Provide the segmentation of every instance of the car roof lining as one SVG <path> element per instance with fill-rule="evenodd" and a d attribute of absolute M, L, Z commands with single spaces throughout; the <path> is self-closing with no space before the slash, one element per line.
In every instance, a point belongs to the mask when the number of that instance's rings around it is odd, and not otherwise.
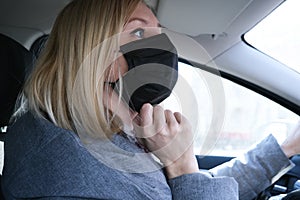
<path fill-rule="evenodd" d="M 3 26 L 21 27 L 29 29 L 33 29 L 39 31 L 45 32 L 50 30 L 55 19 L 57 15 L 66 4 L 70 2 L 70 0 L 53 0 L 49 1 L 33 0 L 19 1 L 21 0 L 10 0 L 4 2 L 6 3 L 1 3 L 0 21 L 0 25 Z M 34 9 L 34 12 L 31 11 Z"/>

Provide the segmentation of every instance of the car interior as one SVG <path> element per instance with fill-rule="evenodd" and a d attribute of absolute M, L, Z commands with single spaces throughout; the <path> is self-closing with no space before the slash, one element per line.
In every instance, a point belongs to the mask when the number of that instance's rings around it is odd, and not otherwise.
<path fill-rule="evenodd" d="M 160 22 L 178 49 L 180 60 L 179 71 L 191 88 L 192 98 L 183 91 L 179 91 L 177 95 L 181 102 L 190 106 L 180 105 L 185 112 L 197 110 L 189 115 L 200 134 L 196 137 L 195 148 L 200 168 L 204 170 L 210 169 L 239 155 L 255 144 L 268 134 L 273 133 L 280 142 L 287 136 L 300 119 L 300 94 L 299 90 L 300 80 L 300 63 L 298 58 L 298 70 L 290 67 L 285 63 L 271 56 L 254 45 L 247 39 L 247 35 L 252 29 L 282 6 L 296 0 L 275 0 L 269 1 L 249 0 L 146 0 L 147 4 L 153 8 Z M 46 43 L 56 16 L 59 12 L 71 0 L 0 0 L 0 58 L 2 62 L 0 70 L 0 125 L 1 129 L 0 138 L 0 167 L 3 168 L 5 136 L 10 117 L 13 115 L 18 95 L 35 62 Z M 258 196 L 257 199 L 266 199 L 272 196 L 291 194 L 291 199 L 298 194 L 292 191 L 300 190 L 300 156 L 295 156 L 290 159 L 297 165 Z M 211 128 L 215 118 L 222 118 L 221 122 L 217 129 L 218 134 L 210 137 L 206 134 Z M 163 105 L 172 107 L 174 98 L 170 97 Z M 215 103 L 212 99 L 218 99 L 223 103 Z M 293 18 L 291 22 L 296 25 L 297 18 Z M 300 40 L 293 42 L 300 47 Z M 207 114 L 213 112 L 218 114 Z"/>

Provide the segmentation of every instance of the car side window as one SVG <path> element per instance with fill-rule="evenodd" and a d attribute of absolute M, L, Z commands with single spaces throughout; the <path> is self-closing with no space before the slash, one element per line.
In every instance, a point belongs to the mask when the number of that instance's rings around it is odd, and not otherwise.
<path fill-rule="evenodd" d="M 217 142 L 214 149 L 209 154 L 223 156 L 225 155 L 236 156 L 244 152 L 270 134 L 273 134 L 279 143 L 282 143 L 297 123 L 300 117 L 284 107 L 273 101 L 253 91 L 223 78 L 223 84 L 225 93 L 226 105 L 225 117 L 223 129 Z"/>
<path fill-rule="evenodd" d="M 194 102 L 186 96 L 191 97 L 191 94 L 187 94 L 180 97 L 180 94 L 174 94 L 177 98 L 171 96 L 164 104 L 170 105 L 165 107 L 169 108 L 174 111 L 182 111 L 185 115 L 184 110 L 180 110 L 180 106 L 174 106 L 176 100 L 180 99 L 180 104 L 190 104 L 190 109 L 187 113 L 198 112 L 197 120 L 189 119 L 194 122 L 193 126 L 199 126 L 194 129 L 198 132 L 194 142 L 195 153 L 199 155 L 228 156 L 238 156 L 246 151 L 254 145 L 270 134 L 273 134 L 280 144 L 283 141 L 295 126 L 299 120 L 299 116 L 291 111 L 271 100 L 255 92 L 226 79 L 219 77 L 224 93 L 224 99 L 220 99 L 224 107 L 224 115 L 220 115 L 222 119 L 217 120 L 222 122 L 222 126 L 213 137 L 213 141 L 208 144 L 210 146 L 203 149 L 205 143 L 212 133 L 208 131 L 209 126 L 213 126 L 211 118 L 216 117 L 212 115 L 213 108 L 211 101 L 211 92 L 205 80 L 201 79 L 200 70 L 183 63 L 179 63 L 179 73 L 192 89 L 194 94 Z M 195 116 L 188 116 L 191 118 L 195 118 Z M 180 80 L 177 85 L 181 85 Z M 189 99 L 186 103 L 184 99 Z M 195 103 L 198 105 L 196 109 Z"/>

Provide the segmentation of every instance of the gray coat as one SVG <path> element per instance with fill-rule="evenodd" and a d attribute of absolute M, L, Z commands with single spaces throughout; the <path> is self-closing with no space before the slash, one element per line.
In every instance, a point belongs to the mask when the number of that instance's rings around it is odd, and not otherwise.
<path fill-rule="evenodd" d="M 2 180 L 2 187 L 6 199 L 80 199 L 188 199 L 227 200 L 242 199 L 252 199 L 258 193 L 271 184 L 272 178 L 279 172 L 291 165 L 290 161 L 285 157 L 275 139 L 271 135 L 258 146 L 247 154 L 244 160 L 236 160 L 211 170 L 211 176 L 204 173 L 198 173 L 185 175 L 169 180 L 165 178 L 163 170 L 159 169 L 153 171 L 149 170 L 144 173 L 135 173 L 134 171 L 122 170 L 101 161 L 93 152 L 93 148 L 82 144 L 75 133 L 55 126 L 46 120 L 38 118 L 28 112 L 15 122 L 8 130 L 5 146 L 5 163 Z M 124 135 L 115 135 L 113 138 L 114 144 L 131 153 L 128 157 L 144 151 Z M 151 163 L 156 166 L 155 161 L 149 156 L 138 157 L 144 163 Z"/>

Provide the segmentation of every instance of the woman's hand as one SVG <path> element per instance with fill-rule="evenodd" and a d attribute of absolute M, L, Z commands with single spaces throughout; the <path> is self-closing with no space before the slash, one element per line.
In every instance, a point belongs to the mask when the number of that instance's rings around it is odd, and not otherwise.
<path fill-rule="evenodd" d="M 298 124 L 293 131 L 293 132 L 290 133 L 286 139 L 282 144 L 281 147 L 283 151 L 286 155 L 286 156 L 290 158 L 291 157 L 297 154 L 300 154 L 300 121 Z"/>
<path fill-rule="evenodd" d="M 167 173 L 168 178 L 173 178 L 184 174 L 195 173 L 199 171 L 197 162 L 193 150 L 193 138 L 192 127 L 186 118 L 179 113 L 173 113 L 169 110 L 165 110 L 160 106 L 156 106 L 154 107 L 149 104 L 145 104 L 140 111 L 140 120 L 139 124 L 135 126 L 136 135 L 146 148 L 159 158 L 164 165 Z"/>

